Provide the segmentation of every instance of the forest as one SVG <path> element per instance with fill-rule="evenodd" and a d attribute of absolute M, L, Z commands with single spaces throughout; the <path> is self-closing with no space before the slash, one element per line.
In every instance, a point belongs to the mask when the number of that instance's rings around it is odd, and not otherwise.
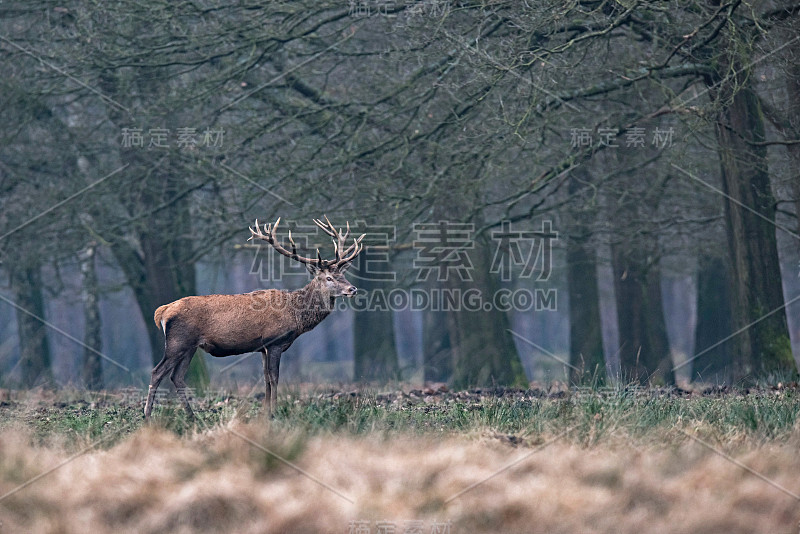
<path fill-rule="evenodd" d="M 156 307 L 187 295 L 240 292 L 265 287 L 298 287 L 306 282 L 303 271 L 246 241 L 252 221 L 284 218 L 308 249 L 331 253 L 328 240 L 312 230 L 311 220 L 323 215 L 367 233 L 365 253 L 351 276 L 361 295 L 296 347 L 286 364 L 290 378 L 368 382 L 410 379 L 464 385 L 522 385 L 535 379 L 581 383 L 611 380 L 660 384 L 696 381 L 731 384 L 767 374 L 791 377 L 800 354 L 798 221 L 800 145 L 800 44 L 796 4 L 633 3 L 389 2 L 141 3 L 17 2 L 2 7 L 3 141 L 0 147 L 0 273 L 3 279 L 0 366 L 5 386 L 68 385 L 93 389 L 140 383 L 163 352 L 163 337 L 150 320 Z M 192 374 L 197 385 L 216 377 L 225 363 L 197 356 Z M 245 376 L 259 365 L 254 359 L 234 371 Z"/>
<path fill-rule="evenodd" d="M 557 439 L 567 441 L 563 459 L 584 475 L 574 483 L 632 495 L 611 514 L 622 523 L 592 523 L 604 507 L 587 504 L 585 517 L 555 514 L 567 495 L 532 515 L 504 485 L 491 522 L 445 500 L 452 487 L 431 481 L 429 499 L 386 493 L 375 506 L 326 503 L 320 517 L 336 517 L 335 526 L 294 515 L 270 531 L 348 531 L 360 518 L 410 520 L 424 516 L 426 533 L 451 516 L 453 530 L 528 532 L 529 521 L 560 516 L 535 531 L 665 532 L 686 498 L 677 489 L 665 506 L 640 501 L 639 485 L 660 496 L 659 477 L 677 486 L 701 483 L 650 468 L 671 463 L 729 478 L 739 467 L 673 456 L 682 447 L 719 447 L 774 474 L 796 469 L 800 308 L 800 6 L 796 1 L 508 0 L 230 0 L 146 1 L 27 0 L 0 3 L 0 431 L 0 441 L 11 456 L 0 464 L 0 528 L 68 532 L 81 529 L 25 512 L 13 486 L 36 474 L 23 444 L 36 442 L 45 466 L 107 438 L 109 467 L 152 445 L 166 466 L 184 452 L 196 480 L 222 464 L 270 475 L 293 474 L 292 458 L 311 469 L 331 432 L 371 459 L 381 448 L 379 435 L 421 440 L 443 457 L 492 450 L 465 485 L 504 465 L 497 447 L 538 449 Z M 264 382 L 258 353 L 217 359 L 198 349 L 187 378 L 204 425 L 192 428 L 174 405 L 174 389 L 158 399 L 157 427 L 137 430 L 151 370 L 164 354 L 164 335 L 152 319 L 156 308 L 186 296 L 301 288 L 310 279 L 302 265 L 251 239 L 248 227 L 280 220 L 279 239 L 307 256 L 334 257 L 332 240 L 311 221 L 325 218 L 365 239 L 347 279 L 360 290 L 286 352 L 274 426 L 265 430 L 255 423 Z M 783 483 L 771 516 L 720 515 L 714 522 L 725 532 L 797 531 L 796 495 Z M 128 513 L 113 506 L 104 517 L 120 531 L 145 532 L 187 524 L 180 512 Z M 270 515 L 266 502 L 188 498 L 197 510 L 216 509 L 222 517 Z M 734 497 L 709 495 L 705 509 L 759 509 L 762 494 L 737 485 Z M 668 447 L 635 461 L 628 476 L 623 455 L 658 443 Z M 71 506 L 86 507 L 97 479 L 75 494 Z M 605 472 L 583 462 L 585 448 L 609 463 Z M 401 465 L 409 450 L 393 443 L 388 453 Z M 364 480 L 392 478 L 371 463 Z M 198 520 L 184 530 L 192 533 L 217 524 Z M 627 513 L 641 505 L 652 525 Z M 420 462 L 434 471 L 450 469 L 429 458 Z M 623 454 L 603 456 L 624 441 Z"/>

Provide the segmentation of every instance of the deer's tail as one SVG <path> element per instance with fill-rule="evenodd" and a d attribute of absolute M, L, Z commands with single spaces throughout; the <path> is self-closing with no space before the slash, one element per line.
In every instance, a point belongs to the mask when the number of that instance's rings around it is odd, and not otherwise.
<path fill-rule="evenodd" d="M 165 332 L 164 324 L 162 321 L 162 317 L 168 305 L 162 305 L 155 310 L 154 317 L 154 321 L 157 327 L 161 330 Z"/>

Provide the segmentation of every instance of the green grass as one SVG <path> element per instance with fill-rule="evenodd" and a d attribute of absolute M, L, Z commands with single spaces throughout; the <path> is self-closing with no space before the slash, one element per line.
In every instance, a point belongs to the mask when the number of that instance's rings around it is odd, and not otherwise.
<path fill-rule="evenodd" d="M 475 402 L 449 402 L 398 407 L 384 406 L 372 397 L 321 402 L 302 400 L 298 403 L 282 403 L 277 413 L 278 422 L 310 433 L 327 432 L 354 434 L 382 432 L 408 432 L 416 434 L 448 433 L 464 433 L 487 430 L 514 435 L 537 435 L 560 432 L 574 426 L 576 434 L 595 440 L 616 436 L 643 439 L 679 428 L 704 428 L 707 432 L 723 436 L 745 436 L 752 439 L 768 441 L 785 439 L 791 434 L 797 421 L 800 402 L 795 392 L 778 395 L 755 395 L 724 398 L 646 398 L 620 393 L 608 395 L 576 395 L 563 399 L 520 399 L 490 398 Z"/>
<path fill-rule="evenodd" d="M 273 430 L 311 435 L 325 434 L 393 436 L 403 434 L 419 436 L 500 434 L 515 442 L 536 444 L 555 434 L 570 430 L 570 440 L 588 446 L 599 442 L 619 440 L 656 443 L 686 438 L 679 431 L 691 431 L 721 444 L 781 442 L 798 435 L 799 389 L 761 390 L 747 394 L 734 391 L 724 395 L 683 396 L 672 390 L 635 390 L 579 391 L 557 397 L 534 392 L 512 391 L 499 396 L 476 393 L 448 393 L 429 396 L 371 391 L 341 395 L 302 393 L 288 389 L 280 398 L 272 425 Z M 0 406 L 0 429 L 14 427 L 26 429 L 36 443 L 59 441 L 68 445 L 80 446 L 104 436 L 110 445 L 143 425 L 140 402 L 121 399 L 112 394 L 96 394 L 74 391 L 55 393 L 38 398 L 23 395 Z M 194 398 L 195 412 L 202 421 L 192 424 L 171 396 L 154 409 L 153 423 L 182 435 L 229 423 L 234 418 L 247 422 L 264 421 L 260 400 L 251 397 L 217 396 Z"/>

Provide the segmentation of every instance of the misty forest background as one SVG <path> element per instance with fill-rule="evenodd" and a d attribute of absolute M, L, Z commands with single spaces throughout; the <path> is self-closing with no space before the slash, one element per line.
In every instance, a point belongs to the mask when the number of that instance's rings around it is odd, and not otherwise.
<path fill-rule="evenodd" d="M 791 379 L 800 357 L 800 69 L 800 4 L 792 1 L 603 1 L 367 2 L 289 1 L 89 2 L 28 0 L 0 6 L 0 387 L 67 385 L 96 389 L 143 384 L 163 350 L 163 337 L 151 322 L 155 307 L 186 295 L 240 292 L 271 286 L 298 287 L 308 280 L 301 269 L 274 282 L 267 251 L 245 245 L 253 219 L 303 225 L 325 213 L 339 226 L 347 220 L 394 230 L 389 242 L 369 242 L 363 258 L 383 259 L 398 279 L 384 282 L 348 275 L 360 289 L 476 289 L 489 296 L 501 288 L 556 289 L 556 310 L 498 311 L 339 311 L 296 342 L 284 359 L 284 379 L 344 382 L 443 381 L 455 386 L 527 384 L 531 380 L 668 384 L 690 380 L 733 384 L 764 377 Z M 472 281 L 415 277 L 414 224 L 442 221 L 473 224 Z M 556 232 L 552 272 L 546 283 L 523 275 L 517 261 L 511 281 L 490 269 L 500 230 L 538 231 L 547 220 Z M 214 360 L 206 355 L 193 361 L 193 383 L 248 384 L 260 377 L 260 358 Z M 570 369 L 545 351 L 572 363 Z M 139 130 L 142 146 L 129 136 Z"/>

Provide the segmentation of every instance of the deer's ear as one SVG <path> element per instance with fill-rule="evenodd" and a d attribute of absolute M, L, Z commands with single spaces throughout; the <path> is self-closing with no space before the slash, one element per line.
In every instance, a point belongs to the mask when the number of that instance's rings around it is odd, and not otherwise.
<path fill-rule="evenodd" d="M 320 270 L 319 266 L 315 263 L 306 263 L 305 265 L 310 274 L 316 276 L 320 271 Z"/>

